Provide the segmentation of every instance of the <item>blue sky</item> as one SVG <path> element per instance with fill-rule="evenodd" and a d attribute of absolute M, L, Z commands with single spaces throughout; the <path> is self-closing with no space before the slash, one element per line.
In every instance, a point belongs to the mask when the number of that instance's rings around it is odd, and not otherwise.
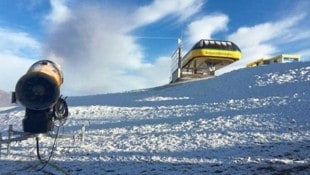
<path fill-rule="evenodd" d="M 310 0 L 238 0 L 234 1 L 222 0 L 138 0 L 125 1 L 91 0 L 86 1 L 74 0 L 27 0 L 2 0 L 0 4 L 0 67 L 1 74 L 6 76 L 0 76 L 0 90 L 13 91 L 17 80 L 24 74 L 33 62 L 42 59 L 51 59 L 62 65 L 65 77 L 65 82 L 63 86 L 63 93 L 67 95 L 83 95 L 115 92 L 152 87 L 168 83 L 170 75 L 170 57 L 177 45 L 178 38 L 182 39 L 185 52 L 191 48 L 194 43 L 203 38 L 210 39 L 230 40 L 238 44 L 243 53 L 243 59 L 220 71 L 225 72 L 243 67 L 250 61 L 266 56 L 272 56 L 283 53 L 291 53 L 302 54 L 302 61 L 310 61 L 310 26 L 309 17 Z"/>

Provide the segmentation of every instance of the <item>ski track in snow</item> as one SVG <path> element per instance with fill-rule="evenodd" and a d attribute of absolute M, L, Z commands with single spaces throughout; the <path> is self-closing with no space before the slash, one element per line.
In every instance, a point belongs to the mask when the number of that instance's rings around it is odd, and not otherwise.
<path fill-rule="evenodd" d="M 41 171 L 36 171 L 42 166 L 36 158 L 35 139 L 31 138 L 20 142 L 11 143 L 11 154 L 6 155 L 6 144 L 2 145 L 0 164 L 0 174 L 309 174 L 310 168 L 310 62 L 304 63 L 279 64 L 249 69 L 242 69 L 211 79 L 134 91 L 119 93 L 80 97 L 69 97 L 69 104 L 70 116 L 62 132 L 69 134 L 78 134 L 82 125 L 86 125 L 86 136 L 84 142 L 72 139 L 57 139 L 57 146 L 50 164 Z M 16 130 L 22 130 L 21 121 L 25 112 L 22 107 L 0 109 L 1 132 L 4 139 L 7 138 L 8 125 L 12 123 Z M 41 153 L 47 158 L 54 140 L 43 136 L 40 141 Z"/>

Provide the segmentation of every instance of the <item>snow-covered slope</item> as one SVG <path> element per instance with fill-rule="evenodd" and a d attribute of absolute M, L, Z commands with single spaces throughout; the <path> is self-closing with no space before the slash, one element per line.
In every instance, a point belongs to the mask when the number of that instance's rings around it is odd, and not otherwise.
<path fill-rule="evenodd" d="M 71 139 L 59 139 L 52 161 L 43 171 L 37 172 L 38 167 L 36 158 L 34 138 L 25 141 L 12 144 L 11 153 L 6 156 L 3 149 L 0 161 L 0 173 L 5 174 L 43 174 L 47 172 L 54 174 L 307 174 L 310 170 L 310 62 L 304 63 L 278 64 L 234 71 L 212 79 L 202 80 L 122 93 L 107 94 L 94 96 L 72 97 L 68 99 L 71 114 L 64 129 L 65 133 L 72 134 L 79 132 L 80 126 L 84 124 L 88 125 L 84 143 L 75 142 Z M 4 136 L 8 124 L 13 124 L 15 128 L 21 129 L 21 121 L 24 113 L 22 108 L 14 109 L 1 109 L 0 114 L 0 121 L 1 131 Z M 45 148 L 46 156 L 53 142 L 52 138 L 42 138 L 41 142 Z"/>

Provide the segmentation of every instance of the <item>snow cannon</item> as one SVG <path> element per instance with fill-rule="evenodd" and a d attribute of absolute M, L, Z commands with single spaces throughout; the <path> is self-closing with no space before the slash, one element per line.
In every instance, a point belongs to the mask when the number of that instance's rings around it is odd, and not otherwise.
<path fill-rule="evenodd" d="M 12 102 L 20 104 L 26 108 L 26 112 L 25 117 L 23 121 L 23 128 L 25 132 L 36 133 L 45 133 L 52 130 L 54 124 L 54 120 L 60 120 L 62 121 L 67 118 L 68 114 L 68 110 L 66 101 L 60 94 L 60 87 L 63 82 L 63 74 L 59 65 L 49 60 L 40 60 L 32 65 L 29 69 L 26 74 L 21 77 L 18 81 L 15 88 L 15 92 L 12 93 Z"/>
<path fill-rule="evenodd" d="M 42 110 L 47 109 L 54 105 L 57 101 L 60 95 L 60 87 L 63 82 L 63 75 L 60 69 L 60 66 L 53 62 L 48 60 L 42 60 L 33 64 L 29 69 L 26 74 L 19 79 L 16 85 L 15 92 L 16 100 L 22 105 L 29 109 L 36 110 Z"/>

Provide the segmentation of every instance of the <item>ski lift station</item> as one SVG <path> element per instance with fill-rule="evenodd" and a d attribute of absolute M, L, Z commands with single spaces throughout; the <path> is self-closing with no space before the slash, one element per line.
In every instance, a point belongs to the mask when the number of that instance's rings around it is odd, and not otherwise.
<path fill-rule="evenodd" d="M 224 67 L 240 59 L 242 55 L 240 50 L 238 46 L 234 43 L 230 41 L 212 40 L 204 39 L 200 39 L 182 58 L 182 49 L 180 45 L 172 56 L 172 62 L 171 71 L 172 73 L 170 83 L 192 79 L 214 76 L 216 70 Z"/>
<path fill-rule="evenodd" d="M 182 57 L 182 49 L 181 44 L 172 55 L 172 59 L 171 70 L 172 74 L 170 79 L 170 83 L 174 83 L 180 81 L 184 81 L 194 79 L 212 77 L 215 75 L 215 71 L 235 62 L 241 59 L 242 53 L 238 46 L 234 43 L 230 41 L 201 39 Z M 253 67 L 277 63 L 282 63 L 299 62 L 301 56 L 294 54 L 282 54 L 269 58 L 261 58 L 254 61 L 246 65 L 246 67 Z"/>

